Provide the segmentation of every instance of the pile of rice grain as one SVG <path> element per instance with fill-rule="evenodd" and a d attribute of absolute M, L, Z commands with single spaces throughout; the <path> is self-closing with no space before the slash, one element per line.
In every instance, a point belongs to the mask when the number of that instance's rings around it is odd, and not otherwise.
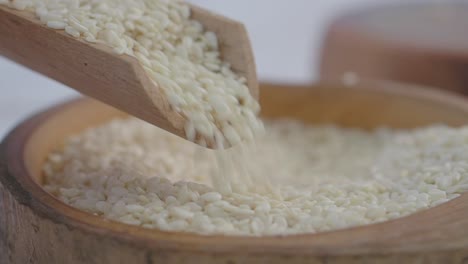
<path fill-rule="evenodd" d="M 45 188 L 67 204 L 94 214 L 129 224 L 162 230 L 194 232 L 199 234 L 262 235 L 312 233 L 378 222 L 399 217 L 440 204 L 456 197 L 468 188 L 468 127 L 458 128 L 435 126 L 409 131 L 395 131 L 384 129 L 371 132 L 327 126 L 310 126 L 292 121 L 273 121 L 265 123 L 269 133 L 257 142 L 257 148 L 248 157 L 249 163 L 243 165 L 251 174 L 269 177 L 280 194 L 264 194 L 240 189 L 233 192 L 221 193 L 213 187 L 210 176 L 215 166 L 216 152 L 201 148 L 136 119 L 112 121 L 70 138 L 66 143 L 64 149 L 50 155 L 44 169 L 46 177 Z"/>
<path fill-rule="evenodd" d="M 95 43 L 100 43 L 113 48 L 116 53 L 136 57 L 152 81 L 161 88 L 173 109 L 187 118 L 185 129 L 187 139 L 194 141 L 198 138 L 198 144 L 204 145 L 208 142 L 214 142 L 219 149 L 245 141 L 250 141 L 254 136 L 263 132 L 263 125 L 257 117 L 260 108 L 258 102 L 250 94 L 244 77 L 239 76 L 232 71 L 230 65 L 220 59 L 217 36 L 213 33 L 205 31 L 200 23 L 190 19 L 190 7 L 181 0 L 6 0 L 0 0 L 0 5 L 5 5 L 12 8 L 34 12 L 41 22 L 52 29 L 63 30 L 71 36 Z M 156 93 L 149 91 L 149 96 Z"/>

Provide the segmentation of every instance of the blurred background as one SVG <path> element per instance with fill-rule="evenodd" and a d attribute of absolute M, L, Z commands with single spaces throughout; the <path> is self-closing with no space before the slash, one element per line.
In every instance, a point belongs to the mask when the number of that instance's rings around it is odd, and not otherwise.
<path fill-rule="evenodd" d="M 190 0 L 190 2 L 243 22 L 247 26 L 255 54 L 259 78 L 262 81 L 300 83 L 309 83 L 318 79 L 321 52 L 327 28 L 334 19 L 351 10 L 357 10 L 379 4 L 393 3 L 397 0 L 252 0 L 222 1 L 216 0 Z M 0 86 L 2 90 L 0 98 L 0 136 L 2 136 L 18 122 L 35 111 L 76 95 L 72 90 L 20 66 L 0 56 Z M 399 2 L 429 2 L 427 1 L 405 0 Z"/>

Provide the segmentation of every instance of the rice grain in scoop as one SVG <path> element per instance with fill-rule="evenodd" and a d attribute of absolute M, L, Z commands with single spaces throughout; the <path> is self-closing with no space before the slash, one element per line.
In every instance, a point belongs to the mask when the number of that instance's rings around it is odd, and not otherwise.
<path fill-rule="evenodd" d="M 245 78 L 233 72 L 229 64 L 221 60 L 216 34 L 204 30 L 202 25 L 197 21 L 190 19 L 190 7 L 182 1 L 176 0 L 9 0 L 0 2 L 0 4 L 13 8 L 33 12 L 42 23 L 52 29 L 63 30 L 69 35 L 94 43 L 99 43 L 109 46 L 117 53 L 136 57 L 152 81 L 159 86 L 173 109 L 188 119 L 185 128 L 187 138 L 202 145 L 208 142 L 216 142 L 219 149 L 238 144 L 242 141 L 250 141 L 254 136 L 263 132 L 263 125 L 257 117 L 260 110 L 258 102 L 250 94 Z"/>

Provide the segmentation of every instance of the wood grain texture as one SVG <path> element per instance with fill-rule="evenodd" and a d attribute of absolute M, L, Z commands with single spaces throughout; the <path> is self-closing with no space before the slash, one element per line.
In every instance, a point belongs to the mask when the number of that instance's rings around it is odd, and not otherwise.
<path fill-rule="evenodd" d="M 410 3 L 390 4 L 366 9 L 350 13 L 334 21 L 329 28 L 324 45 L 321 62 L 320 76 L 322 80 L 342 78 L 343 74 L 347 72 L 353 72 L 365 79 L 393 80 L 406 83 L 411 83 L 441 88 L 462 93 L 468 94 L 468 36 L 466 32 L 468 25 L 468 3 L 461 1 L 448 0 L 430 3 Z"/>
<path fill-rule="evenodd" d="M 0 54 L 29 68 L 64 84 L 80 92 L 133 115 L 181 137 L 185 137 L 184 127 L 185 121 L 184 117 L 171 109 L 167 100 L 159 87 L 150 80 L 136 58 L 126 55 L 116 55 L 111 48 L 100 44 L 93 44 L 70 36 L 61 30 L 53 30 L 43 26 L 35 16 L 29 12 L 13 10 L 0 5 Z M 258 98 L 258 86 L 256 77 L 255 64 L 249 39 L 244 26 L 240 23 L 212 13 L 192 5 L 192 16 L 200 21 L 208 29 L 217 33 L 223 58 L 232 64 L 234 70 L 246 78 L 249 89 L 254 96 Z"/>
<path fill-rule="evenodd" d="M 149 230 L 104 219 L 67 206 L 46 192 L 40 185 L 42 175 L 41 168 L 47 154 L 52 150 L 60 147 L 65 137 L 123 114 L 97 101 L 83 99 L 52 108 L 25 121 L 10 133 L 0 146 L 0 253 L 0 263 L 36 263 L 40 264 L 61 263 L 135 263 L 139 264 L 174 263 L 337 263 L 468 263 L 468 193 L 445 204 L 398 219 L 377 224 L 309 235 L 254 237 L 201 236 L 182 232 L 168 232 Z M 455 126 L 468 124 L 468 101 L 444 92 L 422 87 L 414 87 L 389 83 L 363 83 L 356 87 L 344 87 L 333 84 L 325 84 L 311 87 L 288 87 L 280 85 L 263 85 L 261 102 L 264 114 L 267 118 L 292 117 L 315 123 L 337 123 L 346 126 L 369 128 L 385 124 L 394 127 L 413 127 L 442 122 Z"/>

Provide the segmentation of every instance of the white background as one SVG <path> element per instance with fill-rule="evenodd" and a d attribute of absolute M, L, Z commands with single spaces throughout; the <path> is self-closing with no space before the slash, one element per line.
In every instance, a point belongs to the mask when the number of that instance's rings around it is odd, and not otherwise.
<path fill-rule="evenodd" d="M 243 22 L 248 29 L 254 50 L 260 80 L 277 81 L 285 81 L 299 83 L 311 82 L 316 79 L 320 48 L 326 27 L 331 20 L 340 14 L 350 9 L 361 8 L 372 4 L 392 1 L 374 0 L 191 0 L 189 1 Z M 0 56 L 0 138 L 17 123 L 22 119 L 36 111 L 77 94 L 66 87 L 11 62 Z"/>

